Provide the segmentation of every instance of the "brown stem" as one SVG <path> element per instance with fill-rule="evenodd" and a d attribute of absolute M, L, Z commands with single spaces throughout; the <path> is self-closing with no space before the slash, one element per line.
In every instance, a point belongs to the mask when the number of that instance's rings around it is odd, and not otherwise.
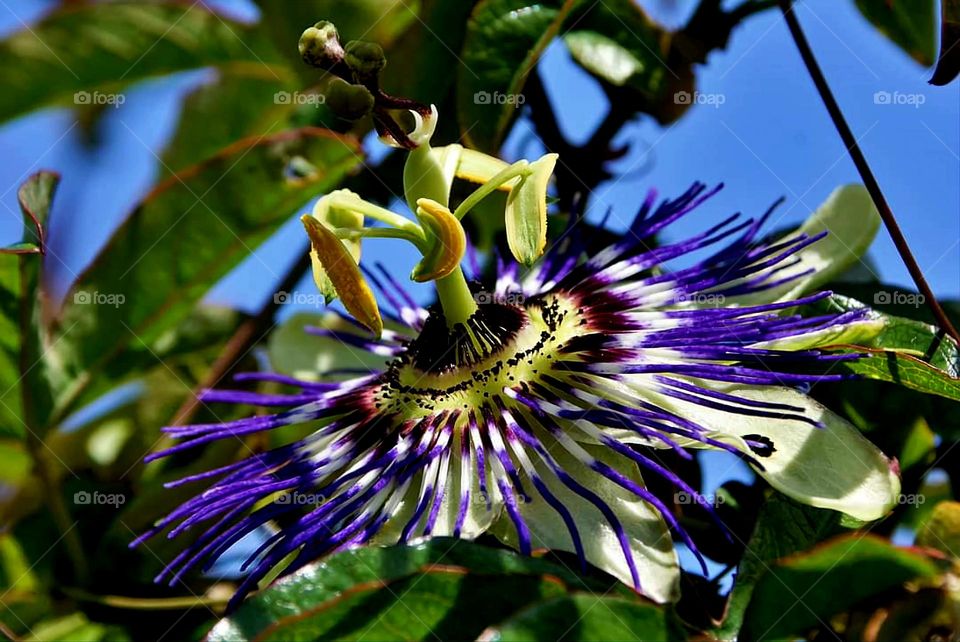
<path fill-rule="evenodd" d="M 199 395 L 200 390 L 216 386 L 237 364 L 273 325 L 273 317 L 279 305 L 279 300 L 272 296 L 256 315 L 242 323 L 226 343 L 219 357 L 215 360 L 206 376 L 174 415 L 172 425 L 185 425 L 189 422 L 202 405 Z M 287 272 L 277 287 L 277 291 L 292 291 L 299 280 L 310 266 L 309 254 L 305 252 Z"/>
<path fill-rule="evenodd" d="M 919 291 L 924 295 L 926 302 L 942 331 L 960 344 L 960 335 L 951 323 L 933 293 L 911 251 L 907 242 L 885 197 L 837 103 L 817 62 L 792 7 L 792 0 L 780 0 L 780 6 L 792 36 L 809 73 L 836 128 L 872 199 L 897 250 Z"/>

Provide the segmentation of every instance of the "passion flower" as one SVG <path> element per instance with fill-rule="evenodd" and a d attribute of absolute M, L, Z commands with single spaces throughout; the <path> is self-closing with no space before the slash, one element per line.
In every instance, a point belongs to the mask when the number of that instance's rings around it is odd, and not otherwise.
<path fill-rule="evenodd" d="M 670 531 L 697 553 L 670 506 L 647 489 L 641 475 L 659 475 L 712 512 L 709 502 L 657 459 L 659 448 L 690 458 L 690 449 L 721 449 L 744 459 L 775 488 L 800 501 L 870 521 L 890 510 L 900 489 L 894 464 L 842 419 L 804 394 L 812 384 L 843 378 L 828 371 L 831 364 L 854 356 L 825 353 L 816 348 L 877 329 L 867 310 L 802 318 L 792 310 L 828 295 L 795 296 L 813 277 L 809 249 L 823 236 L 798 233 L 768 242 L 759 237 L 765 219 L 730 218 L 691 238 L 657 246 L 653 237 L 717 192 L 698 183 L 676 199 L 646 198 L 623 240 L 590 256 L 575 225 L 544 253 L 547 184 L 556 156 L 511 165 L 455 145 L 433 150 L 428 144 L 437 115 L 413 114 L 418 123 L 405 177 L 407 195 L 419 223 L 371 204 L 349 191 L 330 193 L 306 219 L 318 284 L 327 296 L 339 296 L 357 322 L 313 330 L 315 334 L 385 358 L 384 367 L 349 378 L 320 372 L 312 382 L 275 374 L 251 374 L 243 379 L 274 381 L 297 389 L 284 395 L 213 389 L 204 400 L 287 409 L 238 421 L 167 428 L 180 443 L 150 456 L 152 460 L 222 439 L 235 439 L 297 423 L 316 427 L 299 441 L 170 484 L 205 483 L 207 488 L 162 519 L 136 542 L 166 531 L 171 539 L 193 529 L 199 534 L 157 579 L 174 583 L 197 564 L 208 566 L 243 537 L 265 528 L 272 532 L 246 562 L 236 601 L 280 567 L 287 573 L 329 552 L 362 544 L 395 544 L 426 536 L 474 538 L 487 531 L 525 554 L 541 548 L 568 551 L 661 602 L 677 598 L 679 570 Z M 460 266 L 465 251 L 460 220 L 478 201 L 496 190 L 508 190 L 507 235 L 513 255 L 534 267 L 500 259 L 494 279 L 466 278 Z M 413 278 L 436 282 L 438 303 L 426 309 L 417 304 L 391 274 L 359 270 L 360 241 L 373 235 L 407 239 L 424 254 Z M 446 205 L 455 176 L 482 184 L 454 213 Z M 693 254 L 710 254 L 688 267 L 668 272 L 663 264 Z M 381 315 L 373 289 L 394 309 Z M 370 218 L 386 226 L 363 227 Z"/>

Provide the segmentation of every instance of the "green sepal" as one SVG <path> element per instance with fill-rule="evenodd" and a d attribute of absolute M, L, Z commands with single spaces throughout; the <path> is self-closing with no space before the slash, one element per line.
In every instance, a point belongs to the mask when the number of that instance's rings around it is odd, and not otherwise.
<path fill-rule="evenodd" d="M 556 153 L 549 153 L 527 166 L 530 172 L 511 188 L 507 201 L 505 217 L 508 245 L 516 260 L 526 266 L 533 264 L 542 254 L 546 246 L 547 232 L 547 187 L 558 157 Z"/>

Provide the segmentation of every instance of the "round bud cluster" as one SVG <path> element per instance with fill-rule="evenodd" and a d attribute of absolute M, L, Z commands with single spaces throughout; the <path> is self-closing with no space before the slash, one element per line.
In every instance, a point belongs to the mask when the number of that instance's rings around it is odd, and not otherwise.
<path fill-rule="evenodd" d="M 302 59 L 308 64 L 333 74 L 325 92 L 327 106 L 340 117 L 350 120 L 358 120 L 371 112 L 376 104 L 375 94 L 378 90 L 380 73 L 386 65 L 386 58 L 382 49 L 378 44 L 356 40 L 348 42 L 345 47 L 341 44 L 336 27 L 328 21 L 320 21 L 303 32 L 299 41 L 299 51 Z"/>
<path fill-rule="evenodd" d="M 352 84 L 338 77 L 332 79 L 326 90 L 326 105 L 340 117 L 350 120 L 360 119 L 372 111 L 375 101 L 373 94 L 364 86 L 360 84 Z"/>
<path fill-rule="evenodd" d="M 345 62 L 360 79 L 375 78 L 386 65 L 386 58 L 381 47 L 376 43 L 354 40 L 346 44 Z"/>
<path fill-rule="evenodd" d="M 338 33 L 335 26 L 327 21 L 321 21 L 305 30 L 301 36 L 298 46 L 300 55 L 306 63 L 312 66 L 328 70 L 332 69 L 338 64 L 342 62 L 344 57 L 344 50 L 340 43 Z"/>

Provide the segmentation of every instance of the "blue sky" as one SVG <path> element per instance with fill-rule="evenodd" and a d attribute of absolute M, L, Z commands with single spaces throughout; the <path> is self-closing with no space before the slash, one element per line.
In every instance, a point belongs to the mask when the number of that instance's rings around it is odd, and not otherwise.
<path fill-rule="evenodd" d="M 655 187 L 664 195 L 679 193 L 692 181 L 724 182 L 727 186 L 709 205 L 672 228 L 667 236 L 675 238 L 699 230 L 735 210 L 757 215 L 779 196 L 787 196 L 771 227 L 800 223 L 839 184 L 860 181 L 801 63 L 779 12 L 770 11 L 750 19 L 735 32 L 726 51 L 715 52 L 698 71 L 698 90 L 705 96 L 722 96 L 720 105 L 700 104 L 668 129 L 641 117 L 620 135 L 634 143 L 634 151 L 615 165 L 624 175 L 600 187 L 591 199 L 590 216 L 598 218 L 611 207 L 610 225 L 623 228 L 648 188 Z M 929 73 L 907 57 L 863 20 L 850 1 L 808 0 L 798 5 L 799 16 L 841 105 L 936 293 L 947 298 L 960 296 L 960 103 L 957 83 L 942 89 L 926 84 Z M 53 108 L 32 114 L 0 127 L 0 204 L 0 241 L 14 241 L 20 232 L 15 188 L 26 175 L 41 168 L 60 170 L 64 178 L 53 215 L 51 272 L 56 291 L 62 293 L 158 175 L 157 155 L 176 127 L 179 100 L 192 88 L 212 75 L 203 71 L 142 83 L 125 92 L 126 102 L 117 109 L 107 109 L 99 132 L 103 143 L 95 149 L 85 147 L 71 111 Z M 585 138 L 603 115 L 606 100 L 590 78 L 572 64 L 562 44 L 553 45 L 545 58 L 547 89 L 560 108 L 561 127 L 575 140 Z M 211 293 L 210 300 L 254 310 L 271 294 L 276 275 L 282 274 L 294 248 L 304 246 L 298 224 L 294 221 Z M 911 281 L 883 230 L 869 253 L 882 280 L 909 287 Z M 35 20 L 52 3 L 33 0 L 0 2 L 0 32 L 7 33 Z M 378 256 L 403 275 L 415 261 L 413 251 L 372 244 L 368 256 Z M 681 22 L 692 3 L 651 0 L 642 4 L 668 25 Z M 504 150 L 508 156 L 520 153 L 519 146 L 528 139 L 529 125 L 521 119 Z M 255 18 L 256 12 L 246 0 L 222 0 L 216 4 L 237 15 Z M 910 96 L 921 105 L 875 103 L 876 92 Z"/>

